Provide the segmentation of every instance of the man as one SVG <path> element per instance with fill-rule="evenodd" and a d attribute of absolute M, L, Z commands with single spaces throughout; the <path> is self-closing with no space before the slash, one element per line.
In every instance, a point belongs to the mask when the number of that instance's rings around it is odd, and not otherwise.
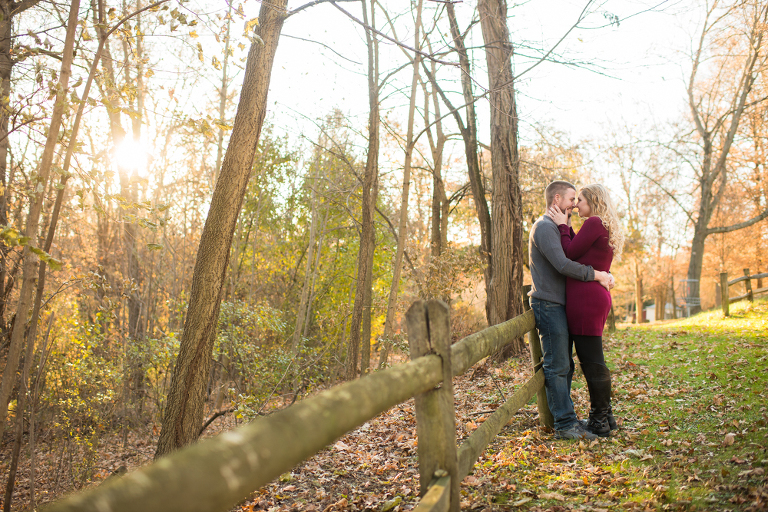
<path fill-rule="evenodd" d="M 597 281 L 607 289 L 613 288 L 614 280 L 609 273 L 594 270 L 591 266 L 582 265 L 566 258 L 560 240 L 561 236 L 558 227 L 550 217 L 543 215 L 534 223 L 529 240 L 529 257 L 531 274 L 533 283 L 530 302 L 535 315 L 536 325 L 541 341 L 547 401 L 554 418 L 555 436 L 561 439 L 596 439 L 595 434 L 589 432 L 576 416 L 570 394 L 574 365 L 572 354 L 572 343 L 569 335 L 565 309 L 565 295 L 566 276 L 583 281 Z M 546 210 L 554 206 L 567 213 L 570 226 L 570 215 L 576 202 L 576 190 L 573 184 L 563 181 L 554 181 L 548 185 L 545 191 Z"/>

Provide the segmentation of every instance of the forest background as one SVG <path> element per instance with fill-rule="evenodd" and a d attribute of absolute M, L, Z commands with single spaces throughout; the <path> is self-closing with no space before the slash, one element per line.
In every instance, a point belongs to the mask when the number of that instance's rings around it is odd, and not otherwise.
<path fill-rule="evenodd" d="M 765 35 L 768 8 L 758 2 L 535 2 L 508 6 L 503 2 L 313 2 L 282 7 L 281 1 L 220 4 L 193 1 L 56 3 L 43 0 L 0 1 L 0 77 L 3 89 L 0 150 L 2 265 L 0 269 L 0 341 L 3 444 L 34 446 L 35 439 L 77 456 L 70 473 L 72 487 L 91 478 L 99 439 L 106 433 L 130 434 L 174 425 L 174 393 L 190 391 L 174 380 L 186 367 L 197 386 L 192 418 L 176 417 L 177 435 L 159 454 L 187 443 L 222 413 L 248 419 L 295 401 L 318 387 L 381 367 L 405 351 L 401 315 L 415 298 L 441 298 L 450 304 L 455 339 L 515 315 L 522 283 L 530 282 L 525 261 L 528 229 L 543 210 L 543 189 L 552 179 L 606 183 L 620 209 L 629 238 L 624 256 L 615 265 L 614 313 L 621 320 L 654 303 L 658 319 L 677 314 L 682 295 L 700 299 L 703 309 L 715 305 L 720 272 L 764 271 L 768 124 Z M 201 360 L 185 359 L 184 343 L 197 335 L 193 323 L 202 317 L 208 324 L 199 330 Z M 235 110 L 247 108 L 250 89 L 258 92 L 260 113 L 238 125 Z M 224 192 L 236 162 L 245 162 L 241 196 Z M 219 216 L 219 205 L 230 212 L 232 229 L 204 232 Z M 186 314 L 197 296 L 207 313 Z M 15 469 L 10 466 L 5 505 L 9 506 Z M 508 242 L 509 255 L 491 248 L 499 239 Z M 203 268 L 208 253 L 221 270 Z"/>

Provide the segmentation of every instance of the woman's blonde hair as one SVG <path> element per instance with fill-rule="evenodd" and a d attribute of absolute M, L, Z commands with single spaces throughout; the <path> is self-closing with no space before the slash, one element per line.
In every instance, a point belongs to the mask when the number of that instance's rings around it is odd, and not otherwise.
<path fill-rule="evenodd" d="M 591 214 L 601 219 L 603 225 L 609 233 L 609 244 L 614 252 L 614 257 L 618 258 L 622 252 L 625 238 L 618 214 L 607 189 L 603 185 L 597 184 L 592 184 L 582 187 L 580 192 L 588 203 L 591 209 Z"/>

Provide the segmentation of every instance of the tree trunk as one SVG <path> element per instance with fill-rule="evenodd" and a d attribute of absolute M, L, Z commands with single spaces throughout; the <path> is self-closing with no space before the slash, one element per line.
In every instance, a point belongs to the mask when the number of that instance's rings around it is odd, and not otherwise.
<path fill-rule="evenodd" d="M 36 421 L 36 408 L 40 390 L 40 386 L 43 379 L 43 373 L 48 353 L 49 343 L 48 341 L 55 316 L 52 312 L 48 321 L 48 326 L 39 355 L 37 371 L 34 382 L 34 386 L 31 390 L 30 405 L 29 434 L 30 470 L 29 476 L 30 486 L 30 509 L 35 510 L 36 470 L 35 437 Z"/>
<path fill-rule="evenodd" d="M 230 37 L 232 4 L 229 4 L 227 19 L 227 26 L 224 44 L 224 53 L 222 61 L 222 76 L 221 87 L 219 91 L 219 123 L 226 126 L 226 110 L 228 87 L 228 64 Z M 213 183 L 214 187 L 217 179 L 223 153 L 224 128 L 220 125 L 217 140 L 217 152 L 216 163 L 214 169 Z"/>
<path fill-rule="evenodd" d="M 314 265 L 312 273 L 312 277 L 310 282 L 309 297 L 307 304 L 303 331 L 303 335 L 306 339 L 310 333 L 308 333 L 311 323 L 311 317 L 314 299 L 316 298 L 315 287 L 319 273 L 323 246 L 328 218 L 330 214 L 330 208 L 326 206 L 324 217 L 319 229 L 320 234 L 318 239 Z"/>
<path fill-rule="evenodd" d="M 266 103 L 274 57 L 283 23 L 287 0 L 275 0 L 262 4 L 259 16 L 260 23 L 255 30 L 256 36 L 250 47 L 240 99 L 229 143 L 212 197 L 210 209 L 201 236 L 192 282 L 189 304 L 185 320 L 178 358 L 173 373 L 171 385 L 165 404 L 161 432 L 155 457 L 160 457 L 192 442 L 197 438 L 203 420 L 205 388 L 211 365 L 212 351 L 225 275 L 234 231 L 253 165 L 255 153 L 266 112 Z"/>
<path fill-rule="evenodd" d="M 144 388 L 145 358 L 141 356 L 145 352 L 144 333 L 141 329 L 141 315 L 142 309 L 141 296 L 142 278 L 139 266 L 139 246 L 135 222 L 124 220 L 125 238 L 126 264 L 132 287 L 128 297 L 128 308 L 129 312 L 128 325 L 129 338 L 137 350 L 132 350 L 133 358 L 131 365 L 132 400 L 136 413 L 140 416 L 143 405 Z M 144 100 L 143 67 L 143 37 L 141 29 L 141 14 L 136 15 L 136 45 L 135 50 L 136 74 L 135 78 L 136 86 L 136 116 L 131 116 L 133 140 L 137 142 L 141 141 L 142 134 Z M 139 203 L 139 181 L 136 168 L 129 181 L 130 199 L 134 205 Z M 141 9 L 141 0 L 136 0 L 136 10 Z M 138 216 L 137 208 L 132 208 L 129 213 Z M 126 60 L 130 62 L 131 57 L 130 53 L 126 55 Z M 127 74 L 130 67 L 126 67 Z"/>
<path fill-rule="evenodd" d="M 703 218 L 701 223 L 697 222 L 694 231 L 694 235 L 691 244 L 691 252 L 687 274 L 688 281 L 684 292 L 686 299 L 691 298 L 700 300 L 700 281 L 703 264 L 706 237 L 707 237 L 706 225 Z M 690 314 L 695 314 L 701 311 L 700 303 L 698 304 L 692 304 L 689 308 Z M 706 223 L 710 221 L 707 218 Z"/>
<path fill-rule="evenodd" d="M 677 311 L 676 300 L 675 291 L 674 280 L 674 276 L 671 276 L 670 281 L 671 279 L 671 293 L 672 314 L 671 319 L 676 319 L 677 317 Z"/>
<path fill-rule="evenodd" d="M 13 0 L 1 0 L 0 5 L 0 13 L 2 17 L 0 21 L 0 88 L 0 101 L 2 105 L 10 105 L 11 74 L 14 63 L 11 53 L 11 42 L 13 33 L 11 16 Z M 2 189 L 0 193 L 0 225 L 7 226 L 8 222 L 7 214 L 8 196 L 10 183 L 7 178 L 7 170 L 9 142 L 8 134 L 9 126 L 9 110 L 3 107 L 0 111 L 0 185 Z M 0 244 L 0 342 L 6 339 L 9 327 L 6 323 L 6 295 L 5 290 L 8 271 L 6 267 L 8 261 L 7 256 L 10 249 L 4 244 Z"/>
<path fill-rule="evenodd" d="M 16 313 L 16 320 L 12 330 L 9 350 L 0 388 L 0 439 L 4 430 L 9 398 L 16 378 L 28 316 L 32 302 L 32 295 L 36 285 L 39 258 L 31 250 L 30 244 L 37 244 L 39 223 L 44 199 L 44 192 L 47 188 L 64 112 L 68 107 L 68 84 L 71 72 L 76 25 L 78 20 L 79 0 L 73 0 L 71 4 L 63 52 L 63 57 L 59 75 L 60 76 L 55 104 L 37 176 L 33 182 L 34 196 L 30 205 L 24 234 L 30 242 L 24 247 L 22 255 L 24 261 L 22 283 Z"/>
<path fill-rule="evenodd" d="M 688 89 L 689 106 L 696 130 L 702 141 L 702 164 L 699 173 L 699 211 L 694 224 L 694 235 L 691 245 L 691 253 L 687 275 L 689 281 L 686 296 L 695 299 L 689 310 L 692 315 L 701 311 L 700 296 L 700 283 L 706 237 L 711 234 L 730 232 L 750 226 L 768 216 L 768 209 L 750 220 L 730 226 L 711 228 L 709 224 L 728 185 L 729 153 L 738 131 L 745 109 L 761 104 L 766 98 L 747 104 L 750 94 L 759 76 L 765 72 L 765 49 L 762 43 L 768 18 L 768 6 L 756 3 L 751 19 L 747 18 L 750 25 L 742 29 L 748 49 L 741 74 L 730 98 L 726 92 L 720 102 L 713 102 L 708 98 L 694 98 L 694 91 L 698 69 L 703 53 L 703 44 L 710 30 L 714 29 L 717 22 L 707 23 L 717 6 L 716 2 L 707 14 L 699 45 L 695 53 Z M 731 104 L 728 114 L 719 117 L 711 112 L 702 112 L 702 108 L 711 104 Z M 713 127 L 707 124 L 714 119 Z M 714 147 L 717 140 L 719 147 Z"/>
<path fill-rule="evenodd" d="M 105 75 L 103 99 L 107 108 L 113 145 L 113 149 L 118 147 L 125 140 L 126 131 L 123 126 L 120 113 L 121 99 L 111 49 L 106 35 L 105 8 L 103 0 L 92 0 L 93 22 L 103 46 L 102 68 Z M 133 334 L 138 318 L 138 303 L 135 290 L 129 289 L 127 294 L 128 316 L 127 328 L 121 329 L 123 360 L 122 412 L 122 435 L 123 445 L 127 443 L 128 404 L 130 400 L 131 382 L 135 376 L 133 365 L 133 358 L 129 356 L 129 346 L 133 341 Z M 137 273 L 138 262 L 135 257 L 136 235 L 135 227 L 127 217 L 136 215 L 135 208 L 122 213 L 122 220 L 119 231 L 122 235 L 120 240 L 123 251 L 122 267 L 124 280 L 131 280 Z M 120 194 L 127 203 L 135 204 L 138 199 L 133 197 L 128 171 L 121 162 L 117 163 L 120 186 Z M 123 45 L 124 57 L 127 61 L 129 55 L 127 45 L 124 40 Z M 125 72 L 125 83 L 130 83 L 131 79 L 127 65 Z"/>
<path fill-rule="evenodd" d="M 310 187 L 310 200 L 311 218 L 310 231 L 306 261 L 305 275 L 299 307 L 296 314 L 296 323 L 293 335 L 292 344 L 292 351 L 295 356 L 299 353 L 300 345 L 310 293 L 312 264 L 314 263 L 314 256 L 318 218 L 316 199 L 316 189 L 320 172 L 320 160 L 319 156 L 320 148 L 316 149 L 315 167 L 314 172 L 309 185 Z"/>
<path fill-rule="evenodd" d="M 368 260 L 366 264 L 368 269 L 365 276 L 365 280 L 363 286 L 363 310 L 361 334 L 361 366 L 360 370 L 363 375 L 368 373 L 370 369 L 371 339 L 372 325 L 372 303 L 373 299 L 372 288 L 373 258 L 376 244 L 375 231 L 375 227 L 372 222 L 372 227 L 368 234 L 368 247 L 367 254 Z M 378 186 L 376 183 L 372 197 L 377 197 Z"/>
<path fill-rule="evenodd" d="M 641 324 L 643 321 L 643 288 L 642 277 L 637 277 L 635 283 L 635 298 L 636 320 L 635 324 Z"/>
<path fill-rule="evenodd" d="M 38 3 L 37 1 L 19 3 L 11 0 L 0 0 L 0 105 L 6 106 L 0 110 L 0 187 L 0 225 L 5 226 L 9 225 L 7 212 L 11 182 L 8 175 L 9 140 L 8 136 L 9 124 L 12 68 L 17 63 L 11 52 L 13 33 L 13 18 Z M 9 249 L 5 244 L 0 244 L 0 341 L 11 335 L 8 331 L 11 327 L 6 323 L 7 301 L 13 282 L 6 266 Z"/>
<path fill-rule="evenodd" d="M 507 26 L 507 8 L 505 0 L 480 0 L 478 4 L 488 67 L 491 111 L 491 152 L 493 179 L 491 252 L 493 261 L 490 285 L 487 295 L 487 307 L 490 325 L 499 324 L 523 313 L 521 294 L 523 277 L 522 198 L 519 182 L 519 160 L 517 142 L 518 124 L 514 91 L 514 79 L 511 66 L 512 49 Z M 519 338 L 496 356 L 502 360 L 524 349 L 523 339 Z"/>
<path fill-rule="evenodd" d="M 656 290 L 655 305 L 655 320 L 657 321 L 664 320 L 665 313 L 666 295 L 666 287 L 662 285 L 659 285 Z"/>
<path fill-rule="evenodd" d="M 366 282 L 369 282 L 367 274 L 372 272 L 374 227 L 373 222 L 378 184 L 379 125 L 380 119 L 379 106 L 378 59 L 378 42 L 371 31 L 366 29 L 366 38 L 368 49 L 368 88 L 369 92 L 368 149 L 362 192 L 362 216 L 359 253 L 358 255 L 355 299 L 352 313 L 349 340 L 347 349 L 346 377 L 350 380 L 357 376 L 357 362 L 360 351 L 361 328 L 364 312 Z M 375 28 L 374 3 L 371 2 L 370 23 L 368 19 L 368 7 L 363 0 L 363 14 L 366 25 Z M 365 313 L 370 315 L 370 308 Z"/>
<path fill-rule="evenodd" d="M 384 344 L 389 344 L 394 330 L 394 322 L 400 278 L 403 262 L 403 258 L 407 236 L 408 206 L 413 152 L 415 143 L 414 136 L 414 128 L 416 105 L 417 89 L 419 82 L 419 67 L 421 63 L 421 57 L 417 52 L 413 59 L 412 85 L 411 86 L 405 150 L 401 199 L 395 259 L 384 327 L 383 340 Z M 414 48 L 419 50 L 421 44 L 420 35 L 422 20 L 422 0 L 418 0 L 416 10 L 416 16 L 414 38 Z M 380 358 L 379 368 L 383 367 L 386 363 L 384 356 L 389 354 L 386 350 Z"/>
<path fill-rule="evenodd" d="M 16 427 L 7 483 L 3 503 L 3 512 L 10 512 L 22 440 L 24 428 L 24 413 L 29 399 L 30 403 L 30 442 L 31 450 L 34 450 L 34 409 L 33 396 L 30 392 L 29 386 L 30 382 L 29 375 L 34 357 L 34 333 L 29 338 L 25 353 L 24 364 L 19 387 L 16 418 Z M 34 459 L 32 455 L 31 466 L 31 491 L 32 501 L 34 501 Z M 54 315 L 51 313 L 45 338 L 46 342 L 53 322 Z M 40 365 L 44 364 L 41 358 Z"/>
<path fill-rule="evenodd" d="M 493 273 L 492 238 L 491 218 L 485 195 L 485 185 L 478 158 L 478 148 L 476 119 L 470 69 L 470 64 L 467 51 L 457 23 L 453 2 L 447 2 L 446 7 L 449 18 L 451 33 L 458 52 L 461 69 L 461 78 L 463 97 L 466 107 L 466 128 L 461 130 L 465 145 L 465 156 L 467 164 L 469 180 L 481 233 L 481 239 L 480 250 L 486 262 L 486 267 L 484 272 L 486 291 L 490 289 L 491 277 Z M 487 321 L 491 324 L 490 310 L 486 306 L 486 313 Z"/>
<path fill-rule="evenodd" d="M 34 353 L 34 338 L 30 337 L 27 342 L 25 353 L 24 362 L 18 390 L 18 396 L 16 412 L 16 426 L 7 483 L 4 496 L 3 507 L 3 512 L 10 512 L 21 446 L 24 428 L 24 418 L 28 397 L 28 390 L 29 374 Z"/>
<path fill-rule="evenodd" d="M 430 125 L 429 106 L 431 100 L 434 107 L 435 119 L 434 123 L 435 129 L 435 137 L 429 127 L 426 131 L 428 138 L 433 161 L 432 175 L 433 179 L 432 196 L 432 212 L 430 242 L 430 255 L 433 262 L 438 259 L 447 245 L 447 219 L 449 207 L 446 195 L 444 182 L 442 176 L 442 164 L 444 147 L 447 139 L 442 128 L 442 123 L 437 91 L 433 88 L 432 92 L 428 92 L 425 84 L 424 88 L 425 100 L 425 106 L 424 110 L 425 124 Z M 431 61 L 432 77 L 436 76 L 436 64 Z M 445 302 L 450 304 L 450 297 L 441 297 Z M 433 263 L 432 268 L 433 272 L 437 269 Z"/>

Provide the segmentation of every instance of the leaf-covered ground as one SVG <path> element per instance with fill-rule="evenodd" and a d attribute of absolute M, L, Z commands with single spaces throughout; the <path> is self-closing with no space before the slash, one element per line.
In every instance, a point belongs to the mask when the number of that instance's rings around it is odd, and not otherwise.
<path fill-rule="evenodd" d="M 472 484 L 465 487 L 473 508 L 540 510 L 768 510 L 768 436 L 766 404 L 768 344 L 768 303 L 763 301 L 752 306 L 744 302 L 733 308 L 732 317 L 724 320 L 721 312 L 709 312 L 690 319 L 619 331 L 608 339 L 607 357 L 614 376 L 614 408 L 621 426 L 618 434 L 591 444 L 558 441 L 536 427 L 533 421 L 522 419 L 503 434 L 507 439 L 494 445 L 486 461 L 477 466 Z M 582 412 L 586 410 L 586 386 L 574 391 Z"/>
<path fill-rule="evenodd" d="M 694 318 L 621 330 L 607 339 L 607 357 L 614 376 L 614 407 L 621 429 L 609 438 L 589 443 L 554 440 L 552 433 L 539 428 L 534 403 L 521 410 L 477 463 L 473 474 L 462 482 L 462 510 L 719 510 L 768 511 L 768 414 L 766 406 L 768 343 L 768 301 L 754 304 L 741 303 L 732 308 L 732 317 L 724 320 L 721 311 L 705 313 Z M 263 490 L 242 508 L 288 510 L 408 509 L 413 507 L 418 489 L 413 409 L 410 402 L 379 417 Z M 465 437 L 529 375 L 528 362 L 515 360 L 508 365 L 457 378 L 458 437 Z M 588 409 L 588 394 L 581 376 L 575 381 L 573 397 L 581 415 Z"/>
<path fill-rule="evenodd" d="M 540 430 L 534 401 L 522 408 L 478 461 L 472 474 L 462 482 L 462 510 L 720 510 L 747 511 L 768 510 L 768 412 L 765 395 L 768 388 L 768 301 L 750 305 L 744 302 L 732 308 L 732 317 L 724 320 L 721 312 L 706 313 L 690 319 L 621 330 L 606 339 L 607 358 L 614 375 L 614 409 L 621 429 L 609 438 L 590 443 L 555 440 L 551 431 Z M 377 417 L 253 495 L 237 509 L 287 511 L 409 510 L 417 503 L 418 483 L 414 411 L 412 400 Z M 466 437 L 530 376 L 530 362 L 515 359 L 500 367 L 482 366 L 455 380 L 458 439 Z M 100 440 L 90 484 L 98 482 L 123 464 L 130 469 L 150 462 L 157 433 L 151 431 L 122 445 L 117 438 Z M 44 502 L 73 489 L 63 476 L 62 456 L 43 452 L 38 454 L 38 497 Z M 588 409 L 588 394 L 581 375 L 575 378 L 573 396 L 580 416 Z M 13 508 L 23 510 L 28 492 L 28 474 L 23 461 Z M 219 419 L 209 434 L 233 427 L 233 418 Z M 7 462 L 0 462 L 4 475 Z"/>

